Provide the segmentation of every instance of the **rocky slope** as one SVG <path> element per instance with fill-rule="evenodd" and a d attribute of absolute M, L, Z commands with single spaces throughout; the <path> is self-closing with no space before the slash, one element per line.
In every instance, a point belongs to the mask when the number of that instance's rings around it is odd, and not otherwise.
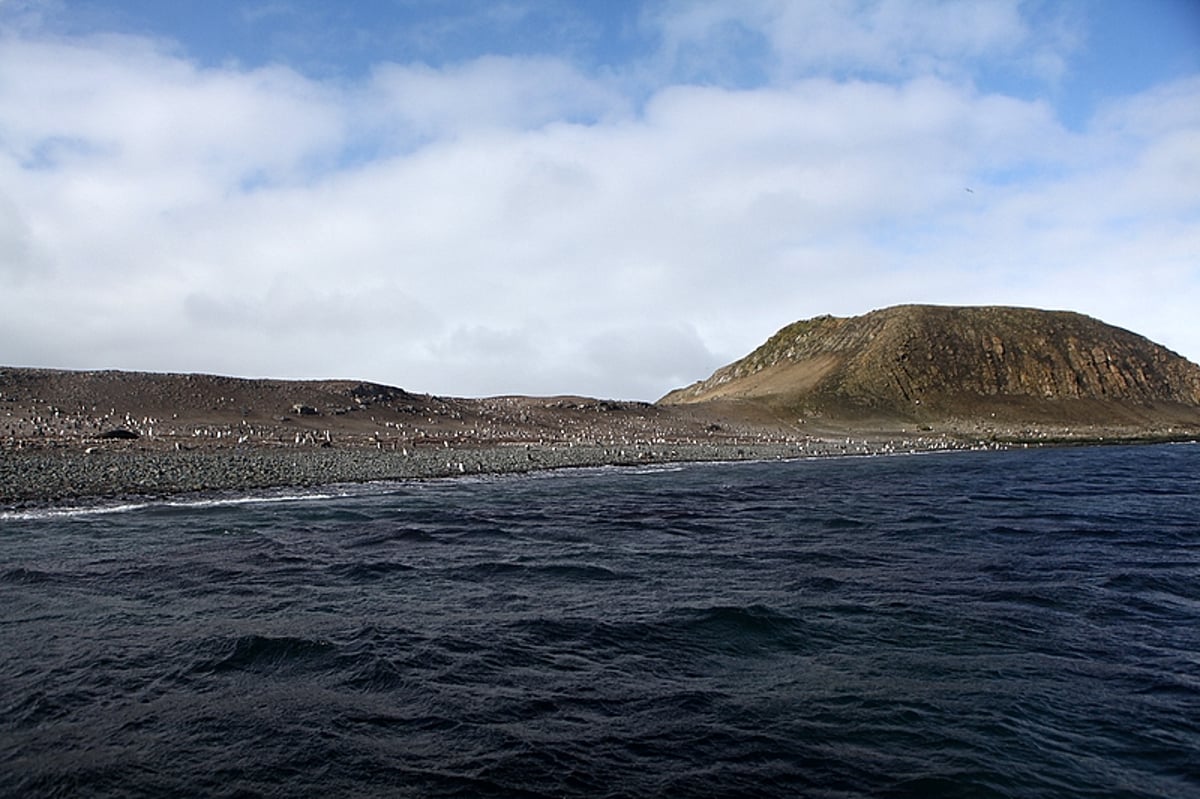
<path fill-rule="evenodd" d="M 973 446 L 975 442 L 920 436 L 830 441 L 800 434 L 761 409 L 737 407 L 727 414 L 719 404 L 674 407 L 567 396 L 466 399 L 414 394 L 398 388 L 364 382 L 253 380 L 209 375 L 71 371 L 0 367 L 0 520 L 5 509 L 116 498 L 176 495 L 193 491 L 254 490 L 275 487 L 529 471 L 554 468 L 689 461 L 774 458 Z"/>
<path fill-rule="evenodd" d="M 740 413 L 728 419 L 704 407 L 672 409 L 641 402 L 605 400 L 569 396 L 547 397 L 506 396 L 477 399 L 440 397 L 362 381 L 295 381 L 240 378 L 197 374 L 167 374 L 117 371 L 75 371 L 0 367 L 0 452 L 20 448 L 91 448 L 126 441 L 141 449 L 213 449 L 240 445 L 295 448 L 352 447 L 391 450 L 555 443 L 620 446 L 639 443 L 691 443 L 754 438 L 776 442 L 787 436 L 768 416 Z"/>
<path fill-rule="evenodd" d="M 948 419 L 996 419 L 1011 422 L 1115 424 L 1200 424 L 1200 367 L 1143 337 L 1076 313 L 1005 307 L 949 307 L 906 304 L 850 318 L 822 316 L 788 325 L 743 359 L 722 368 L 706 380 L 672 392 L 659 401 L 664 407 L 732 399 L 763 404 L 782 414 L 831 419 L 880 418 L 929 421 Z"/>
<path fill-rule="evenodd" d="M 1200 440 L 1200 367 L 1132 333 L 1074 314 L 1007 308 L 947 308 L 903 306 L 848 319 L 821 317 L 787 326 L 752 354 L 691 387 L 673 392 L 656 404 L 571 397 L 447 398 L 366 382 L 253 380 L 209 375 L 91 372 L 0 367 L 0 508 L 108 498 L 487 473 L 505 473 L 571 466 L 863 454 L 1057 443 Z"/>

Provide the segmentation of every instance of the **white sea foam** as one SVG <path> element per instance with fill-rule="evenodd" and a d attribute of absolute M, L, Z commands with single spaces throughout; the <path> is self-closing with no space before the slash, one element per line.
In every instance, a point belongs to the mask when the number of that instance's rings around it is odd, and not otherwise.
<path fill-rule="evenodd" d="M 107 505 L 94 505 L 0 511 L 0 521 L 22 521 L 103 516 L 128 513 L 153 508 L 174 508 L 197 509 L 260 504 L 319 501 L 348 497 L 352 495 L 351 491 L 315 491 L 298 493 L 230 496 L 133 502 Z"/>
<path fill-rule="evenodd" d="M 0 511 L 0 521 L 21 521 L 60 518 L 68 518 L 117 514 L 124 513 L 148 507 L 151 503 L 142 502 L 114 505 L 68 507 L 5 511 Z"/>
<path fill-rule="evenodd" d="M 646 475 L 672 473 L 684 471 L 685 466 L 676 464 L 667 465 L 652 467 L 637 467 L 629 469 L 629 473 L 637 475 Z"/>

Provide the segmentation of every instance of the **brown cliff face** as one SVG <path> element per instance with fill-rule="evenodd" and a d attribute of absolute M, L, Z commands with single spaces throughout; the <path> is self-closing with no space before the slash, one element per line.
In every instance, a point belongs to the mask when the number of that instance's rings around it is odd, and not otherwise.
<path fill-rule="evenodd" d="M 709 379 L 665 395 L 662 404 L 682 404 L 721 399 L 757 400 L 783 411 L 834 417 L 876 416 L 909 419 L 1001 417 L 1007 420 L 1051 420 L 1126 423 L 1157 416 L 1200 420 L 1200 366 L 1138 335 L 1075 313 L 1004 307 L 950 307 L 910 305 L 894 307 L 851 318 L 819 317 L 786 326 L 748 356 L 715 372 Z"/>

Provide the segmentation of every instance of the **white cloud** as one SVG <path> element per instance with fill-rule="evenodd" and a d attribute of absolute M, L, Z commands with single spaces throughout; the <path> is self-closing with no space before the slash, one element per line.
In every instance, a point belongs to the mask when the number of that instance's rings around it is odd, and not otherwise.
<path fill-rule="evenodd" d="M 40 255 L 30 227 L 21 209 L 12 198 L 0 192 L 0 281 L 8 285 L 19 285 L 47 267 L 46 259 Z"/>
<path fill-rule="evenodd" d="M 750 57 L 777 80 L 787 81 L 819 71 L 840 74 L 866 74 L 908 77 L 923 74 L 962 76 L 977 58 L 999 59 L 1008 67 L 1047 79 L 1059 78 L 1065 68 L 1063 53 L 1074 45 L 1070 32 L 1046 12 L 1038 29 L 1033 29 L 1022 15 L 1020 0 L 995 0 L 975 2 L 939 2 L 935 0 L 829 0 L 825 2 L 795 2 L 791 0 L 744 0 L 735 4 L 716 0 L 675 3 L 650 13 L 650 24 L 662 36 L 664 60 L 689 77 L 695 74 L 736 79 Z"/>
<path fill-rule="evenodd" d="M 281 169 L 339 143 L 343 121 L 331 108 L 323 88 L 286 69 L 275 67 L 249 71 L 201 70 L 144 38 L 108 36 L 72 43 L 30 41 L 9 37 L 0 53 L 0 71 L 23 76 L 5 85 L 6 144 L 20 160 L 45 168 L 86 165 L 120 158 L 121 166 L 136 170 L 129 178 L 160 170 L 204 169 L 206 182 L 239 180 L 249 173 Z"/>
<path fill-rule="evenodd" d="M 1085 131 L 1068 132 L 1045 102 L 986 93 L 949 69 L 922 70 L 894 81 L 797 76 L 755 89 L 662 84 L 636 104 L 617 91 L 620 75 L 598 80 L 559 60 L 490 57 L 443 68 L 382 63 L 360 81 L 321 82 L 282 67 L 202 69 L 157 42 L 127 37 L 56 40 L 9 36 L 0 47 L 0 75 L 23 75 L 0 83 L 0 266 L 6 311 L 0 319 L 0 362 L 370 379 L 443 394 L 574 393 L 652 399 L 745 353 L 786 322 L 821 313 L 857 313 L 898 302 L 1006 302 L 1081 310 L 1149 335 L 1196 359 L 1200 349 L 1192 318 L 1197 286 L 1200 84 L 1185 81 L 1112 104 Z M 1029 39 L 1011 4 L 912 6 L 883 4 L 848 31 L 845 58 L 888 70 L 886 47 L 925 48 L 939 61 L 1011 50 Z M 800 36 L 762 25 L 819 5 L 762 3 L 756 6 L 763 35 Z M 946 42 L 931 36 L 946 14 L 967 14 Z M 680 42 L 716 23 L 699 17 L 689 28 L 673 17 Z"/>
<path fill-rule="evenodd" d="M 489 56 L 439 70 L 421 65 L 382 64 L 375 69 L 365 100 L 365 114 L 399 134 L 423 139 L 456 135 L 488 128 L 534 128 L 554 122 L 603 119 L 628 110 L 626 101 L 616 92 L 583 75 L 559 59 L 520 59 Z"/>

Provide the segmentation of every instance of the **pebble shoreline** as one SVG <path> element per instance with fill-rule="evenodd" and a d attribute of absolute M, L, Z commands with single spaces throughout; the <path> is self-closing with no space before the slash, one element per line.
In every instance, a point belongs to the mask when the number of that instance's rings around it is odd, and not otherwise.
<path fill-rule="evenodd" d="M 863 441 L 840 443 L 814 441 L 785 443 L 633 445 L 619 448 L 583 445 L 506 445 L 467 449 L 420 449 L 404 453 L 351 448 L 312 449 L 304 451 L 250 447 L 226 450 L 162 451 L 117 450 L 86 452 L 75 450 L 8 451 L 0 454 L 0 508 L 16 509 L 136 497 L 160 498 L 198 492 L 318 486 L 341 483 L 440 478 L 462 475 L 511 474 L 562 468 L 683 462 L 789 459 L 820 456 L 928 450 L 932 447 L 881 445 Z"/>
<path fill-rule="evenodd" d="M 0 448 L 0 511 L 87 505 L 127 499 L 160 499 L 204 492 L 231 492 L 381 481 L 432 479 L 460 476 L 515 474 L 556 469 L 720 461 L 762 461 L 820 457 L 1099 444 L 1139 444 L 1200 440 L 1196 432 L 1129 435 L 1114 434 L 1056 438 L 924 436 L 913 437 L 881 435 L 797 439 L 789 441 L 642 442 L 617 446 L 568 442 L 492 444 L 474 447 L 416 447 L 402 451 L 361 447 L 276 448 L 256 446 L 185 449 L 145 449 L 131 442 L 126 446 L 90 447 Z"/>

